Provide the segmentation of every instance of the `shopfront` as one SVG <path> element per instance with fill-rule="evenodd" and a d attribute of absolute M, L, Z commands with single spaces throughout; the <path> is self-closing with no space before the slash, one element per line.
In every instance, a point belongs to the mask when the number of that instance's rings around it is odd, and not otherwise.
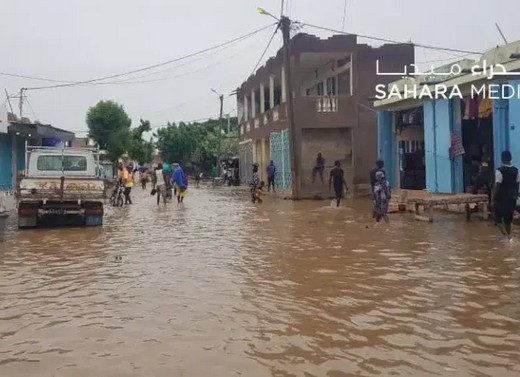
<path fill-rule="evenodd" d="M 501 151 L 511 150 L 514 165 L 520 166 L 520 80 L 516 79 L 520 74 L 520 41 L 489 50 L 477 61 L 466 60 L 441 67 L 437 72 L 447 72 L 434 77 L 418 75 L 418 78 L 407 78 L 388 85 L 393 89 L 397 88 L 400 95 L 396 97 L 389 96 L 374 103 L 378 113 L 378 140 L 379 158 L 385 161 L 387 175 L 394 188 L 419 189 L 424 186 L 430 193 L 490 193 L 494 182 L 494 172 L 501 164 Z M 422 94 L 427 88 L 434 97 L 425 96 L 401 97 L 402 93 L 409 93 L 409 85 L 415 85 Z M 420 155 L 424 155 L 424 162 L 421 166 Z M 443 90 L 444 95 L 439 95 L 439 88 Z M 423 183 L 422 174 L 426 177 Z"/>

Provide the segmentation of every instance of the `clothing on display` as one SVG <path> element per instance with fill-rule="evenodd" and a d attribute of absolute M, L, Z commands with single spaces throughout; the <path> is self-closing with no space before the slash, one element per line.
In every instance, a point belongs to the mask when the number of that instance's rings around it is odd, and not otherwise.
<path fill-rule="evenodd" d="M 410 110 L 399 112 L 397 119 L 398 125 L 402 126 L 405 125 L 418 125 L 423 124 L 423 112 L 422 107 L 421 107 Z"/>
<path fill-rule="evenodd" d="M 451 135 L 451 145 L 449 150 L 450 154 L 450 158 L 453 159 L 460 156 L 465 154 L 465 150 L 463 145 L 461 136 L 456 132 L 452 132 Z"/>
<path fill-rule="evenodd" d="M 493 111 L 492 104 L 492 100 L 489 98 L 484 98 L 480 99 L 467 97 L 461 100 L 461 111 L 464 120 L 470 120 L 486 118 L 490 116 Z"/>
<path fill-rule="evenodd" d="M 461 102 L 462 107 L 463 119 L 467 120 L 472 119 L 476 119 L 478 116 L 479 108 L 478 99 L 476 98 L 466 98 Z"/>
<path fill-rule="evenodd" d="M 479 112 L 478 117 L 481 118 L 485 118 L 489 117 L 492 113 L 493 109 L 492 108 L 492 100 L 489 98 L 484 98 L 479 101 Z"/>

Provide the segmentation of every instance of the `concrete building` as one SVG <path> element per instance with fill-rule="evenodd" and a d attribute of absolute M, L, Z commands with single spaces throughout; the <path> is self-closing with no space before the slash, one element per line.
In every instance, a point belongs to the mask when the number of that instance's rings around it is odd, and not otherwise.
<path fill-rule="evenodd" d="M 520 164 L 520 41 L 486 51 L 478 60 L 464 60 L 434 69 L 435 75 L 418 74 L 389 84 L 387 92 L 388 96 L 375 102 L 378 113 L 378 156 L 385 161 L 388 179 L 394 188 L 409 189 L 424 189 L 432 193 L 453 193 L 474 192 L 477 188 L 473 178 L 477 172 L 479 164 L 490 172 L 489 179 L 493 185 L 493 171 L 501 165 L 501 151 L 511 150 L 516 167 Z M 439 91 L 446 92 L 445 96 L 438 95 Z M 434 98 L 427 96 L 430 91 Z M 392 91 L 400 95 L 390 95 Z M 412 92 L 413 86 L 417 95 Z"/>
<path fill-rule="evenodd" d="M 47 125 L 32 122 L 26 118 L 19 119 L 14 115 L 8 112 L 7 117 L 7 127 L 0 129 L 0 191 L 9 191 L 16 187 L 18 178 L 23 172 L 25 165 L 25 149 L 26 143 L 31 146 L 54 145 L 58 142 L 68 143 L 75 138 L 73 133 Z"/>
<path fill-rule="evenodd" d="M 381 70 L 394 70 L 414 62 L 414 49 L 412 45 L 385 45 L 375 48 L 365 44 L 358 44 L 356 35 L 337 35 L 325 40 L 306 34 L 298 34 L 291 41 L 291 63 L 293 78 L 293 93 L 287 93 L 286 74 L 281 50 L 237 89 L 240 145 L 241 182 L 250 180 L 252 162 L 259 163 L 262 179 L 266 180 L 266 167 L 270 160 L 274 160 L 277 170 L 276 183 L 279 188 L 291 188 L 290 132 L 287 117 L 287 95 L 293 95 L 296 127 L 300 127 L 302 135 L 300 169 L 302 173 L 302 197 L 328 196 L 328 184 L 323 185 L 318 178 L 316 183 L 312 183 L 312 172 L 318 152 L 322 153 L 326 161 L 325 180 L 335 160 L 341 161 L 350 187 L 358 188 L 368 183 L 368 173 L 374 164 L 377 154 L 377 117 L 372 105 L 376 84 L 390 82 L 391 78 L 378 76 L 376 66 L 378 60 Z"/>

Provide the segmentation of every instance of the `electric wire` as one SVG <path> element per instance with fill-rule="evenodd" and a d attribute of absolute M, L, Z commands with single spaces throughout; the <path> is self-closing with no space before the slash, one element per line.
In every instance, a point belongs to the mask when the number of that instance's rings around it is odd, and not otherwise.
<path fill-rule="evenodd" d="M 265 30 L 272 27 L 275 24 L 270 24 L 254 31 L 228 41 L 219 44 L 193 53 L 180 57 L 159 63 L 133 70 L 125 72 L 102 77 L 87 80 L 48 86 L 32 87 L 25 88 L 28 90 L 36 90 L 60 88 L 88 84 L 101 81 L 112 79 L 129 75 L 146 71 L 165 66 L 200 55 L 205 53 L 248 38 Z"/>
<path fill-rule="evenodd" d="M 280 24 L 278 24 L 275 29 L 270 39 L 269 40 L 267 45 L 259 59 L 254 68 L 251 74 L 252 76 L 256 71 L 258 67 L 259 67 L 268 51 L 278 31 L 279 27 Z"/>
<path fill-rule="evenodd" d="M 459 53 L 476 54 L 480 54 L 483 52 L 479 52 L 466 50 L 452 48 L 448 48 L 417 43 L 411 42 L 405 42 L 384 38 L 365 35 L 355 33 L 351 33 L 317 25 L 301 22 L 296 22 L 301 25 L 316 29 L 340 34 L 349 35 L 355 35 L 362 38 L 383 42 L 397 44 L 410 44 L 416 47 L 420 47 L 433 50 L 455 52 Z"/>

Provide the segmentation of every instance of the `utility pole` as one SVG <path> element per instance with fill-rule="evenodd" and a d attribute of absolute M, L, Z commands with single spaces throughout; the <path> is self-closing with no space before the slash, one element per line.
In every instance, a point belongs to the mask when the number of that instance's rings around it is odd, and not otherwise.
<path fill-rule="evenodd" d="M 221 171 L 221 159 L 220 161 L 221 155 L 222 134 L 223 113 L 223 108 L 224 96 L 221 94 L 220 96 L 219 94 L 220 106 L 219 126 L 218 131 L 219 135 L 218 136 L 218 140 L 217 161 L 217 170 L 220 177 Z"/>
<path fill-rule="evenodd" d="M 22 88 L 20 89 L 19 102 L 19 112 L 20 120 L 23 116 L 23 107 L 24 93 L 26 90 L 26 88 Z"/>
<path fill-rule="evenodd" d="M 287 16 L 282 16 L 280 22 L 283 35 L 283 53 L 286 76 L 286 81 L 288 120 L 290 129 L 291 143 L 292 182 L 293 199 L 297 200 L 301 200 L 301 191 L 300 162 L 301 130 L 296 127 L 294 116 L 293 89 L 290 43 L 290 35 L 291 21 Z"/>

